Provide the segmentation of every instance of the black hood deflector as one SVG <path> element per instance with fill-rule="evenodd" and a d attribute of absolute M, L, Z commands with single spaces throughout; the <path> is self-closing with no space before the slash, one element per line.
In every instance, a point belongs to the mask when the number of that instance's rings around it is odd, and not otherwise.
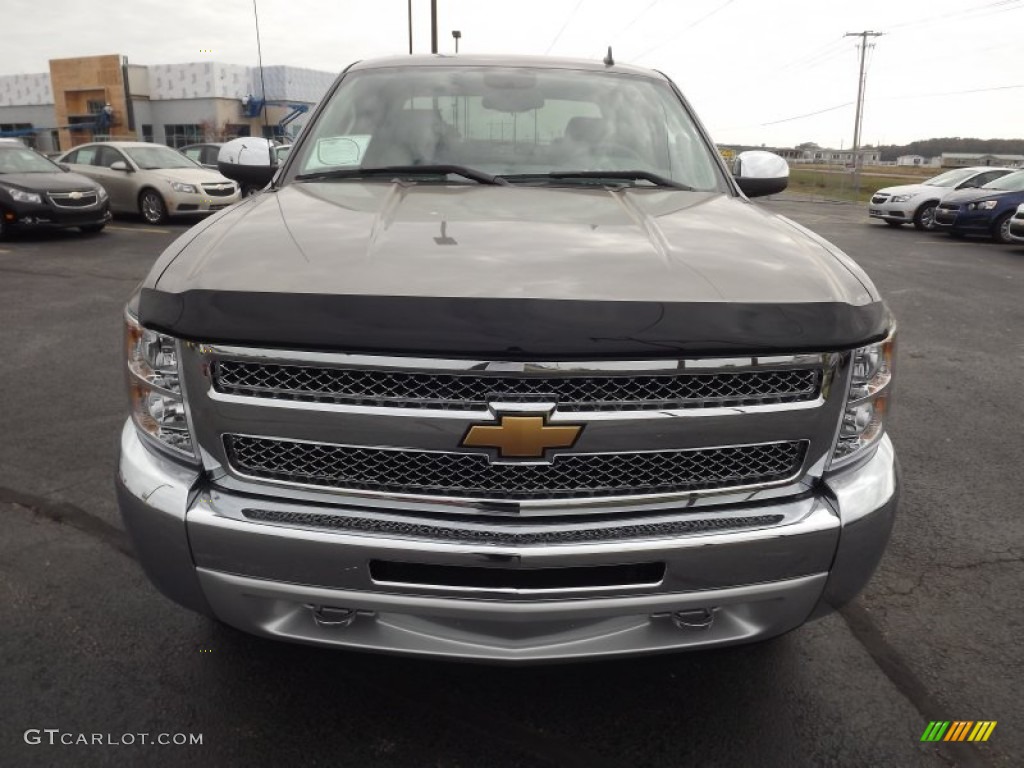
<path fill-rule="evenodd" d="M 694 355 L 784 354 L 845 350 L 883 339 L 892 327 L 892 317 L 882 301 L 859 306 L 836 302 L 806 303 L 674 303 L 651 301 L 601 301 L 501 298 L 341 295 L 191 290 L 178 294 L 143 288 L 139 302 L 139 319 L 144 326 L 187 340 L 217 344 L 368 354 L 510 360 L 585 360 L 678 357 Z"/>

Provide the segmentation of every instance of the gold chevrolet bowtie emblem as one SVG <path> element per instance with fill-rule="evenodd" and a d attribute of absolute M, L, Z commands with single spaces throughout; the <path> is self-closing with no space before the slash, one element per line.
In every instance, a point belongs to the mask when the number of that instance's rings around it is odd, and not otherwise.
<path fill-rule="evenodd" d="M 497 448 L 501 458 L 542 458 L 547 449 L 572 447 L 583 428 L 579 425 L 552 426 L 545 424 L 545 418 L 541 416 L 502 416 L 498 425 L 475 425 L 470 428 L 462 442 L 463 447 Z"/>

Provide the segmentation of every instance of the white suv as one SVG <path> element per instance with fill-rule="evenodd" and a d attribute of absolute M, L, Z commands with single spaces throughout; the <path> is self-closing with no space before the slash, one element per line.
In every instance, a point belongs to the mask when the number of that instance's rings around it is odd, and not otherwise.
<path fill-rule="evenodd" d="M 932 230 L 934 226 L 934 212 L 941 198 L 952 190 L 980 187 L 1016 170 L 1011 168 L 996 168 L 983 166 L 953 169 L 920 183 L 880 189 L 872 196 L 869 205 L 869 217 L 882 219 L 892 227 L 912 222 L 918 230 Z"/>

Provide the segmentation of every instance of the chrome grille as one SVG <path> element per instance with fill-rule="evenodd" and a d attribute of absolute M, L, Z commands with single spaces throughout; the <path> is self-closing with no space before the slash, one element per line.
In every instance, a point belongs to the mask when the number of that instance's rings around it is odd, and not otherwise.
<path fill-rule="evenodd" d="M 690 450 L 557 455 L 550 464 L 491 463 L 485 455 L 357 447 L 227 434 L 223 441 L 231 467 L 243 475 L 298 484 L 352 490 L 504 500 L 566 498 L 687 492 L 736 487 L 782 481 L 796 477 L 802 465 L 807 443 L 799 441 Z"/>
<path fill-rule="evenodd" d="M 225 184 L 210 185 L 204 184 L 202 186 L 203 190 L 207 195 L 214 196 L 229 196 L 233 194 L 235 190 L 234 186 Z"/>
<path fill-rule="evenodd" d="M 563 525 L 548 525 L 539 530 L 524 530 L 523 526 L 489 524 L 485 526 L 449 525 L 403 520 L 355 517 L 335 514 L 246 508 L 241 512 L 246 519 L 263 523 L 299 527 L 304 529 L 315 528 L 345 532 L 445 541 L 511 546 L 581 543 L 676 536 L 775 526 L 783 520 L 783 515 L 773 514 L 765 515 L 653 521 L 634 521 L 620 525 L 588 525 L 577 522 Z"/>
<path fill-rule="evenodd" d="M 58 193 L 54 192 L 48 193 L 49 200 L 54 206 L 62 208 L 80 208 L 94 205 L 97 201 L 97 193 L 91 191 L 73 192 L 66 192 Z"/>
<path fill-rule="evenodd" d="M 226 394 L 317 402 L 458 409 L 483 408 L 489 402 L 556 402 L 561 411 L 692 408 L 783 403 L 814 400 L 821 390 L 821 368 L 772 369 L 698 373 L 694 372 L 648 375 L 632 372 L 627 375 L 554 376 L 525 373 L 515 375 L 457 374 L 408 370 L 374 370 L 274 364 L 223 360 L 215 362 L 212 373 L 214 389 Z"/>

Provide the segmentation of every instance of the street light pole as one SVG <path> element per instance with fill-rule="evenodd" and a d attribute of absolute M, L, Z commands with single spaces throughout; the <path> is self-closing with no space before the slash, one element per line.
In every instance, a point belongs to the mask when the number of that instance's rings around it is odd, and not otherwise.
<path fill-rule="evenodd" d="M 438 53 L 437 13 L 437 0 L 431 0 L 431 51 L 434 55 Z"/>

